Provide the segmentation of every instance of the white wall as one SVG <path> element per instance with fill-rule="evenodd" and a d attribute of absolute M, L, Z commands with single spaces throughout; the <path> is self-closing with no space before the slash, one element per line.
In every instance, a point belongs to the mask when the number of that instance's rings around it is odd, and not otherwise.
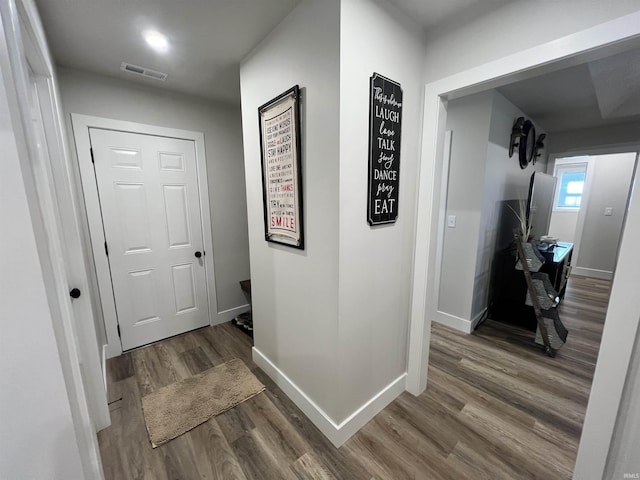
<path fill-rule="evenodd" d="M 404 388 L 412 252 L 422 90 L 422 33 L 412 20 L 382 2 L 359 0 L 325 2 L 303 1 L 241 65 L 241 80 L 256 351 L 268 359 L 337 425 L 382 391 L 389 392 L 384 401 L 389 401 Z M 305 252 L 266 243 L 264 237 L 257 107 L 296 83 L 302 87 L 302 125 Z M 395 225 L 371 228 L 366 221 L 368 150 L 369 78 L 375 71 L 401 83 L 404 96 L 399 218 Z M 385 405 L 379 403 L 367 412 L 366 421 Z M 392 383 L 397 390 L 384 390 Z"/>
<path fill-rule="evenodd" d="M 632 355 L 626 383 L 616 424 L 604 478 L 613 479 L 624 478 L 624 474 L 640 474 L 640 456 L 639 452 L 640 440 L 640 408 L 637 408 L 640 404 L 640 330 L 638 330 Z M 640 321 L 638 318 L 636 324 Z"/>
<path fill-rule="evenodd" d="M 72 135 L 70 112 L 166 127 L 204 132 L 213 241 L 217 304 L 219 312 L 245 305 L 247 300 L 240 287 L 238 282 L 249 278 L 248 240 L 246 226 L 246 201 L 243 171 L 241 125 L 239 108 L 231 105 L 219 104 L 203 99 L 167 92 L 157 88 L 146 87 L 116 79 L 58 67 L 58 79 L 63 107 L 65 111 L 68 131 Z M 70 137 L 70 145 L 75 145 L 74 140 Z"/>
<path fill-rule="evenodd" d="M 339 258 L 339 322 L 341 389 L 340 421 L 348 416 L 406 371 L 406 356 L 415 219 L 416 184 L 420 137 L 421 111 L 424 84 L 422 80 L 423 33 L 412 20 L 384 2 L 373 0 L 342 0 L 340 14 L 340 153 Z M 402 128 L 398 219 L 395 224 L 370 227 L 366 220 L 368 155 L 369 80 L 374 72 L 400 83 L 403 90 Z"/>
<path fill-rule="evenodd" d="M 84 478 L 77 441 L 52 323 L 52 316 L 47 299 L 42 268 L 40 262 L 23 178 L 9 113 L 4 83 L 0 82 L 0 144 L 3 150 L 3 158 L 0 164 L 0 220 L 3 230 L 0 240 L 0 424 L 0 478 L 15 479 L 66 478 Z"/>
<path fill-rule="evenodd" d="M 497 92 L 492 90 L 450 101 L 447 113 L 447 130 L 452 130 L 452 142 L 447 195 L 447 215 L 456 215 L 456 228 L 445 228 L 438 310 L 466 321 L 477 319 L 488 305 L 492 263 L 497 249 L 506 245 L 498 245 L 499 228 L 503 215 L 511 215 L 510 211 L 504 207 L 504 200 L 515 206 L 518 199 L 527 199 L 530 177 L 534 171 L 544 171 L 546 167 L 545 156 L 523 170 L 519 165 L 517 150 L 510 159 L 509 154 L 510 131 L 516 118 L 527 115 Z M 537 132 L 545 131 L 540 125 L 536 125 Z"/>
<path fill-rule="evenodd" d="M 640 0 L 610 1 L 588 0 L 556 1 L 541 1 L 519 0 L 508 3 L 494 11 L 472 19 L 453 20 L 445 23 L 430 33 L 427 44 L 425 68 L 427 83 L 531 47 L 539 45 L 624 15 L 640 10 Z"/>
<path fill-rule="evenodd" d="M 447 119 L 447 130 L 451 130 L 452 138 L 447 195 L 446 215 L 456 215 L 456 228 L 445 228 L 438 310 L 466 320 L 470 320 L 474 285 L 484 181 L 487 159 L 487 153 L 493 98 L 492 92 L 484 92 L 452 101 L 448 104 Z"/>
<path fill-rule="evenodd" d="M 338 0 L 322 1 L 303 0 L 281 23 L 241 64 L 241 89 L 250 256 L 251 260 L 252 290 L 255 348 L 278 368 L 321 409 L 333 419 L 340 417 L 337 370 L 338 364 L 338 314 L 339 142 L 339 76 L 340 6 Z M 260 148 L 257 107 L 297 84 L 301 87 L 301 115 L 302 173 L 305 249 L 301 251 L 265 241 L 264 227 Z"/>
<path fill-rule="evenodd" d="M 547 137 L 547 149 L 550 153 L 561 154 L 566 154 L 576 151 L 580 153 L 591 150 L 601 148 L 607 146 L 622 146 L 626 145 L 637 146 L 640 141 L 640 122 L 631 122 L 627 123 L 565 132 L 555 132 Z"/>
<path fill-rule="evenodd" d="M 573 263 L 577 271 L 583 274 L 602 272 L 612 273 L 616 263 L 618 246 L 628 199 L 630 185 L 635 163 L 636 153 L 590 156 L 588 169 L 593 168 L 588 194 L 587 204 L 584 213 L 584 224 L 579 242 L 578 256 Z M 610 206 L 614 213 L 610 216 L 604 216 L 604 209 Z"/>
<path fill-rule="evenodd" d="M 576 230 L 579 213 L 577 212 L 567 212 L 555 210 L 552 213 L 549 231 L 549 235 L 555 237 L 560 241 L 573 243 L 577 243 L 576 234 Z"/>

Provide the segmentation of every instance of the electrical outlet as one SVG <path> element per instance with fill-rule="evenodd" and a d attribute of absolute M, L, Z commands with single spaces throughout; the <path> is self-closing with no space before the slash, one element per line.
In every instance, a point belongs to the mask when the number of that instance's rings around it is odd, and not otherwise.
<path fill-rule="evenodd" d="M 448 215 L 447 220 L 447 227 L 450 228 L 455 228 L 456 226 L 456 216 L 454 215 Z"/>
<path fill-rule="evenodd" d="M 612 207 L 606 207 L 604 210 L 604 215 L 607 216 L 611 216 L 613 215 L 613 211 Z"/>

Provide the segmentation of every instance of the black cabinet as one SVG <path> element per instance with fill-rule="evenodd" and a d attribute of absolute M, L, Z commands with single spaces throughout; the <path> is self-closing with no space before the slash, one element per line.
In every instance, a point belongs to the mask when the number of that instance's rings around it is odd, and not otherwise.
<path fill-rule="evenodd" d="M 498 252 L 494 262 L 489 317 L 495 320 L 518 325 L 532 331 L 536 331 L 537 323 L 533 308 L 525 304 L 527 289 L 527 285 L 522 271 L 515 268 L 517 260 L 517 251 L 514 247 Z M 559 242 L 554 248 L 547 251 L 539 251 L 546 260 L 539 272 L 547 273 L 552 284 L 557 292 L 561 300 L 564 296 L 566 289 L 566 282 L 571 270 L 571 261 L 573 250 L 573 243 Z"/>

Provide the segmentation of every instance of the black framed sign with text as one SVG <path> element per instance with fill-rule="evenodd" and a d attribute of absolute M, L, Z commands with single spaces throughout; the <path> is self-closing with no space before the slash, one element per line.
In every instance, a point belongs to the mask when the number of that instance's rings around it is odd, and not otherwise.
<path fill-rule="evenodd" d="M 374 72 L 370 80 L 369 156 L 368 183 L 368 196 L 367 219 L 370 225 L 376 225 L 395 222 L 398 215 L 399 181 L 400 171 L 400 153 L 403 92 L 399 84 Z"/>
<path fill-rule="evenodd" d="M 302 249 L 304 248 L 302 208 L 302 185 L 300 143 L 300 100 L 299 87 L 297 85 L 258 108 L 261 151 L 261 158 L 263 189 L 263 203 L 265 227 L 265 237 L 267 241 L 279 243 Z"/>

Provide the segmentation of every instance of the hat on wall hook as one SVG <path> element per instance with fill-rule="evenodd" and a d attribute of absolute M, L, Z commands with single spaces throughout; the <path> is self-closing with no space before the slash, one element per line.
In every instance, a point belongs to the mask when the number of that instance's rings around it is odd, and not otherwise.
<path fill-rule="evenodd" d="M 546 137 L 546 133 L 541 133 L 538 137 L 535 144 L 533 154 L 532 162 L 535 164 L 537 160 L 537 158 L 541 156 L 540 150 L 544 149 L 544 141 Z"/>
<path fill-rule="evenodd" d="M 525 120 L 522 128 L 523 134 L 519 141 L 518 149 L 519 153 L 519 164 L 521 169 L 525 169 L 532 161 L 534 157 L 534 152 L 536 140 L 536 132 L 535 125 L 529 120 Z"/>
<path fill-rule="evenodd" d="M 523 130 L 525 119 L 524 117 L 518 117 L 514 123 L 511 133 L 509 151 L 509 157 L 511 158 L 515 152 L 515 148 L 519 145 L 520 140 L 524 135 L 524 130 Z"/>

